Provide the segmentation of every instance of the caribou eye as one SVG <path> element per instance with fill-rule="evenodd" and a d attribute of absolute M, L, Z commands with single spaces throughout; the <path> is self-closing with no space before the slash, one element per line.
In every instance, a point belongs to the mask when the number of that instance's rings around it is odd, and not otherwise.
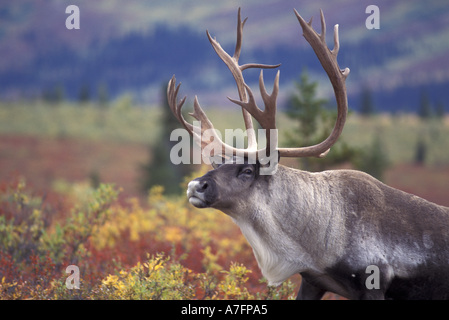
<path fill-rule="evenodd" d="M 245 169 L 242 173 L 244 174 L 251 175 L 253 172 L 253 170 L 248 168 L 249 169 Z"/>

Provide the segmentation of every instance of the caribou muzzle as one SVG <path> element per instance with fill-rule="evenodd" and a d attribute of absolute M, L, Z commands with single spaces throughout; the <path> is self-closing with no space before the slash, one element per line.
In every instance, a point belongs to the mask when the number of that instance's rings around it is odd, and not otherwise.
<path fill-rule="evenodd" d="M 192 181 L 188 185 L 187 191 L 187 195 L 189 202 L 193 205 L 198 208 L 203 208 L 210 207 L 216 197 L 216 186 L 213 180 L 203 176 Z"/>

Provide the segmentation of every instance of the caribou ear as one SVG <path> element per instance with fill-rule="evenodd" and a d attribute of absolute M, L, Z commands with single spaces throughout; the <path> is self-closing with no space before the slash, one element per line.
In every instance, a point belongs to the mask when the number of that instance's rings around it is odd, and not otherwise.
<path fill-rule="evenodd" d="M 213 169 L 217 169 L 218 168 L 223 164 L 225 163 L 225 159 L 221 156 L 219 155 L 215 155 L 209 158 L 209 159 L 211 166 L 212 164 Z"/>

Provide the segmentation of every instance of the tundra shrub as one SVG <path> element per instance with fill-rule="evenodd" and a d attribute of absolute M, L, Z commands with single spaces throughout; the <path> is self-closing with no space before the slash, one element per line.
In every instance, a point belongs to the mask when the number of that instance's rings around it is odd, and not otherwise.
<path fill-rule="evenodd" d="M 59 182 L 53 192 L 42 197 L 27 186 L 24 179 L 13 181 L 0 182 L 0 299 L 283 299 L 294 297 L 295 285 L 289 281 L 277 288 L 271 288 L 261 281 L 261 275 L 251 249 L 236 225 L 224 214 L 212 209 L 198 210 L 190 205 L 184 196 L 165 196 L 161 187 L 154 187 L 150 192 L 146 203 L 133 198 L 117 200 L 118 190 L 111 185 L 101 185 L 97 188 L 90 187 L 88 183 L 71 184 Z M 65 284 L 70 275 L 65 270 L 70 265 L 76 265 L 79 270 L 79 289 L 70 288 Z"/>

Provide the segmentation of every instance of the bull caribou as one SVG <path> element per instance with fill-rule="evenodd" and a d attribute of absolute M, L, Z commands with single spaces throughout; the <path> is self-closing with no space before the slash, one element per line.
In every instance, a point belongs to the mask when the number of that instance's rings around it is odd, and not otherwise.
<path fill-rule="evenodd" d="M 246 19 L 242 22 L 239 8 L 238 15 L 236 48 L 232 58 L 207 31 L 210 44 L 230 70 L 237 84 L 239 100 L 229 99 L 241 107 L 248 136 L 248 148 L 238 149 L 224 143 L 217 134 L 207 141 L 201 140 L 201 133 L 214 129 L 195 96 L 193 117 L 201 123 L 200 133 L 184 119 L 181 110 L 186 98 L 178 101 L 177 96 L 180 87 L 173 76 L 168 85 L 167 94 L 170 108 L 179 121 L 200 144 L 203 150 L 212 143 L 215 156 L 222 156 L 228 159 L 203 176 L 195 179 L 188 184 L 187 196 L 192 205 L 199 208 L 213 207 L 230 216 L 239 227 L 251 246 L 262 273 L 270 285 L 278 285 L 298 272 L 302 279 L 297 299 L 320 299 L 327 290 L 351 299 L 449 299 L 449 209 L 388 186 L 363 172 L 351 170 L 337 170 L 314 173 L 294 169 L 278 164 L 272 174 L 260 174 L 267 165 L 261 161 L 268 154 L 276 154 L 270 161 L 277 161 L 276 157 L 323 157 L 337 140 L 344 127 L 348 107 L 345 83 L 350 69 L 341 70 L 336 62 L 339 49 L 338 24 L 334 28 L 334 48 L 330 51 L 325 42 L 326 25 L 322 10 L 320 35 L 294 9 L 304 36 L 315 52 L 333 87 L 337 103 L 338 115 L 332 133 L 318 145 L 296 148 L 278 148 L 275 122 L 276 100 L 279 88 L 279 70 L 276 76 L 271 94 L 266 92 L 262 70 L 258 82 L 265 107 L 263 111 L 258 107 L 250 87 L 245 83 L 242 72 L 250 68 L 275 68 L 280 65 L 245 64 L 239 66 L 243 29 Z M 267 142 L 265 149 L 258 149 L 253 127 L 252 116 L 265 129 Z M 377 275 L 377 285 L 368 278 Z M 235 161 L 237 154 L 245 161 Z M 267 143 L 274 137 L 276 144 Z M 247 159 L 257 159 L 253 163 Z"/>

